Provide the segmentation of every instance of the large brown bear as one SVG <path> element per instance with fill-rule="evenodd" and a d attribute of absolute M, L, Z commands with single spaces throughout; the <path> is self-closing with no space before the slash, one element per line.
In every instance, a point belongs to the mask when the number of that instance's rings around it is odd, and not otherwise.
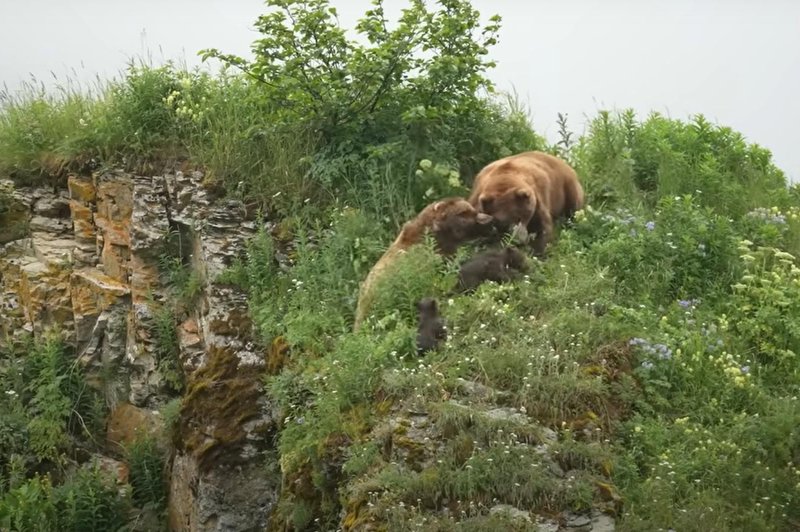
<path fill-rule="evenodd" d="M 469 201 L 480 212 L 490 214 L 501 228 L 508 229 L 518 224 L 537 234 L 533 244 L 535 253 L 541 255 L 552 236 L 553 224 L 558 218 L 569 218 L 584 205 L 584 193 L 576 172 L 562 159 L 543 152 L 531 151 L 507 157 L 491 163 L 482 169 L 475 178 Z"/>
<path fill-rule="evenodd" d="M 375 284 L 386 269 L 404 251 L 414 245 L 422 242 L 426 233 L 430 232 L 435 239 L 437 250 L 442 255 L 452 255 L 460 244 L 476 236 L 480 225 L 488 224 L 492 219 L 490 215 L 478 212 L 465 198 L 453 197 L 437 201 L 427 206 L 413 219 L 405 223 L 400 233 L 392 244 L 372 268 L 361 286 L 355 316 L 354 328 L 356 331 L 367 316 L 374 297 Z"/>

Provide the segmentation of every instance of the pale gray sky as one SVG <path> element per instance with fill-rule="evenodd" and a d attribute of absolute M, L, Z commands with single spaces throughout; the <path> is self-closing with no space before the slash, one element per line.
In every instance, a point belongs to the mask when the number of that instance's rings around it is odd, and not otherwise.
<path fill-rule="evenodd" d="M 504 18 L 500 41 L 491 54 L 499 66 L 490 74 L 500 89 L 515 88 L 531 107 L 535 128 L 553 138 L 557 111 L 569 113 L 572 128 L 581 133 L 585 120 L 600 108 L 633 108 L 643 116 L 655 109 L 678 119 L 699 112 L 716 122 L 740 130 L 748 139 L 772 150 L 776 163 L 796 180 L 800 179 L 800 18 L 800 1 L 792 0 L 594 0 L 472 0 L 486 17 L 497 12 Z M 265 7 L 260 0 L 0 0 L 0 80 L 13 89 L 31 73 L 38 78 L 48 78 L 51 70 L 62 77 L 75 67 L 78 77 L 85 80 L 116 74 L 129 58 L 151 49 L 155 60 L 185 58 L 190 65 L 198 63 L 195 52 L 207 46 L 246 55 L 256 34 L 250 26 Z M 369 6 L 369 0 L 332 0 L 348 26 Z M 401 0 L 386 0 L 391 12 L 406 4 Z"/>

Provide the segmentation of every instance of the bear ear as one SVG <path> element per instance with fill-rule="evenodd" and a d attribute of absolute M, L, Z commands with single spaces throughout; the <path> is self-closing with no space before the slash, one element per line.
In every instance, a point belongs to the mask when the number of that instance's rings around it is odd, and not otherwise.
<path fill-rule="evenodd" d="M 493 219 L 491 215 L 484 213 L 478 213 L 476 217 L 476 219 L 477 223 L 482 225 L 491 222 L 492 220 Z"/>
<path fill-rule="evenodd" d="M 437 303 L 435 299 L 427 297 L 418 301 L 416 305 L 419 311 L 430 310 L 435 311 L 437 307 Z"/>
<path fill-rule="evenodd" d="M 441 208 L 443 206 L 443 202 L 441 201 L 437 201 L 433 206 L 433 212 L 438 212 Z"/>
<path fill-rule="evenodd" d="M 531 194 L 529 190 L 521 189 L 515 191 L 515 198 L 519 201 L 526 201 L 530 199 L 531 195 Z"/>

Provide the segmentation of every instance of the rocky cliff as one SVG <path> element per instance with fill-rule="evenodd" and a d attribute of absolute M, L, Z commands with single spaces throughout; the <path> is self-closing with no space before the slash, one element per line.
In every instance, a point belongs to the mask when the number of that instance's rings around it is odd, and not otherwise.
<path fill-rule="evenodd" d="M 117 455 L 118 444 L 131 441 L 137 434 L 161 426 L 158 409 L 171 399 L 182 395 L 179 418 L 172 432 L 174 452 L 170 464 L 169 524 L 173 530 L 262 530 L 277 496 L 279 480 L 265 474 L 265 456 L 272 446 L 275 425 L 259 379 L 266 360 L 253 341 L 245 295 L 236 288 L 219 281 L 219 275 L 241 251 L 255 227 L 242 204 L 227 200 L 214 201 L 202 187 L 200 173 L 141 176 L 110 170 L 90 176 L 70 175 L 67 190 L 16 189 L 0 219 L 0 342 L 9 342 L 56 327 L 72 346 L 91 383 L 102 391 L 110 412 L 107 423 L 108 455 Z M 193 281 L 194 290 L 182 302 L 165 280 L 164 257 Z M 174 348 L 165 344 L 165 323 Z M 173 364 L 174 376 L 163 370 Z"/>

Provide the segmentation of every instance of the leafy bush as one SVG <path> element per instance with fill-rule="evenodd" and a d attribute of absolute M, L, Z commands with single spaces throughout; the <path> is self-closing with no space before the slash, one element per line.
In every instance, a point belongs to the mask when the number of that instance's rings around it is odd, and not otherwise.
<path fill-rule="evenodd" d="M 185 380 L 180 360 L 180 350 L 177 327 L 175 321 L 175 315 L 173 309 L 166 305 L 162 305 L 155 308 L 150 326 L 155 343 L 154 353 L 156 357 L 157 370 L 171 392 L 180 392 L 183 388 Z"/>
<path fill-rule="evenodd" d="M 606 266 L 618 282 L 617 290 L 621 295 L 634 298 L 649 297 L 653 302 L 665 299 L 713 296 L 728 289 L 736 275 L 735 248 L 735 233 L 727 218 L 714 213 L 708 208 L 699 207 L 692 196 L 661 199 L 652 219 L 641 218 L 624 211 L 617 214 L 601 213 L 588 209 L 579 218 L 577 232 L 587 242 L 596 242 L 596 238 L 601 235 L 600 243 L 592 243 L 589 252 L 599 266 Z"/>
<path fill-rule="evenodd" d="M 53 488 L 48 478 L 35 477 L 11 491 L 0 502 L 0 525 L 9 530 L 20 531 L 34 530 L 46 532 L 53 531 L 97 531 L 120 530 L 127 522 L 128 501 L 120 493 L 112 480 L 104 476 L 98 468 L 79 470 L 60 486 Z"/>
<path fill-rule="evenodd" d="M 324 138 L 354 140 L 360 136 L 353 131 L 385 133 L 381 126 L 397 123 L 391 115 L 418 113 L 418 119 L 439 118 L 438 113 L 450 111 L 488 83 L 482 73 L 494 64 L 484 59 L 489 47 L 496 42 L 499 18 L 495 16 L 485 28 L 480 27 L 479 14 L 468 2 L 450 0 L 439 11 L 431 11 L 421 2 L 415 2 L 403 12 L 396 27 L 390 31 L 382 3 L 378 0 L 357 24 L 356 31 L 366 39 L 366 45 L 347 38 L 345 31 L 338 25 L 337 12 L 326 0 L 303 2 L 291 0 L 268 0 L 267 5 L 275 9 L 259 18 L 255 27 L 263 36 L 253 43 L 254 62 L 210 48 L 202 53 L 205 58 L 214 57 L 243 70 L 263 84 L 266 97 L 275 102 L 282 100 L 286 103 L 274 111 L 282 122 L 292 124 L 312 119 Z"/>
<path fill-rule="evenodd" d="M 414 324 L 417 320 L 417 310 L 416 303 L 424 297 L 435 297 L 443 295 L 456 286 L 456 278 L 454 268 L 445 263 L 442 257 L 436 253 L 431 239 L 427 239 L 424 243 L 412 247 L 390 264 L 375 285 L 375 293 L 370 310 L 371 321 L 380 329 L 392 328 L 398 323 Z"/>
<path fill-rule="evenodd" d="M 98 531 L 118 530 L 126 524 L 129 505 L 127 498 L 120 495 L 119 489 L 115 484 L 113 479 L 106 476 L 98 468 L 88 469 L 84 468 L 79 470 L 63 484 L 54 489 L 53 493 L 56 507 L 58 511 L 58 525 L 56 530 L 81 531 Z"/>
<path fill-rule="evenodd" d="M 387 197 L 400 203 L 399 213 L 408 214 L 424 206 L 423 197 L 427 187 L 414 179 L 419 160 L 439 160 L 469 175 L 494 158 L 541 144 L 531 131 L 519 106 L 491 104 L 479 97 L 479 91 L 492 88 L 484 74 L 494 63 L 483 58 L 496 40 L 499 18 L 493 16 L 485 27 L 481 27 L 478 13 L 467 1 L 450 0 L 435 11 L 417 0 L 401 13 L 397 24 L 391 30 L 381 1 L 377 1 L 355 27 L 365 44 L 348 38 L 338 22 L 336 9 L 326 0 L 312 1 L 272 0 L 267 4 L 275 10 L 259 18 L 256 26 L 262 37 L 253 43 L 253 62 L 211 48 L 202 53 L 238 68 L 260 82 L 263 98 L 272 105 L 272 118 L 282 127 L 314 131 L 319 133 L 319 150 L 313 158 L 310 174 L 325 190 L 344 192 L 359 207 L 378 211 Z"/>
<path fill-rule="evenodd" d="M 48 477 L 42 478 L 38 476 L 8 492 L 0 502 L 0 525 L 5 529 L 16 531 L 38 530 L 45 531 L 57 530 L 57 511 L 52 494 L 52 488 Z"/>
<path fill-rule="evenodd" d="M 772 164 L 770 152 L 756 145 L 747 145 L 742 135 L 726 127 L 713 125 L 701 115 L 696 116 L 688 123 L 666 118 L 654 112 L 643 122 L 638 122 L 633 112 L 629 110 L 615 116 L 603 111 L 591 122 L 589 135 L 581 139 L 577 149 L 580 174 L 586 176 L 590 202 L 596 205 L 609 200 L 645 199 L 652 204 L 665 197 L 702 193 L 698 198 L 701 205 L 708 206 L 722 214 L 740 216 L 752 208 L 786 200 L 786 179 L 783 173 Z"/>
<path fill-rule="evenodd" d="M 69 355 L 68 347 L 63 344 L 57 335 L 50 335 L 42 342 L 34 346 L 24 359 L 21 370 L 24 386 L 18 393 L 24 407 L 27 419 L 28 446 L 39 459 L 58 460 L 62 452 L 66 450 L 70 442 L 71 435 L 98 429 L 98 424 L 103 421 L 97 414 L 96 402 L 98 398 L 95 392 L 89 389 L 84 381 L 79 369 Z"/>
<path fill-rule="evenodd" d="M 262 233 L 253 242 L 248 250 L 249 261 L 230 274 L 233 280 L 248 287 L 254 303 L 254 317 L 265 341 L 271 343 L 277 336 L 285 336 L 290 345 L 303 349 L 319 350 L 329 345 L 334 337 L 351 328 L 358 284 L 381 252 L 380 244 L 382 234 L 370 218 L 353 209 L 332 210 L 330 225 L 315 221 L 309 229 L 300 227 L 296 236 L 296 249 L 291 267 L 285 272 L 278 270 L 272 251 L 275 246 L 269 235 Z"/>
<path fill-rule="evenodd" d="M 730 323 L 747 349 L 755 354 L 771 377 L 795 383 L 800 375 L 800 368 L 797 363 L 800 350 L 800 272 L 793 255 L 779 249 L 760 247 L 754 249 L 749 241 L 743 241 L 740 248 L 742 252 L 741 259 L 745 266 L 745 273 L 734 287 L 735 291 L 729 302 L 728 312 Z"/>
<path fill-rule="evenodd" d="M 133 442 L 126 448 L 127 462 L 130 471 L 129 476 L 132 489 L 132 501 L 138 508 L 150 504 L 161 510 L 165 506 L 167 497 L 167 486 L 164 476 L 166 469 L 165 451 L 161 448 L 153 437 L 144 437 Z"/>

